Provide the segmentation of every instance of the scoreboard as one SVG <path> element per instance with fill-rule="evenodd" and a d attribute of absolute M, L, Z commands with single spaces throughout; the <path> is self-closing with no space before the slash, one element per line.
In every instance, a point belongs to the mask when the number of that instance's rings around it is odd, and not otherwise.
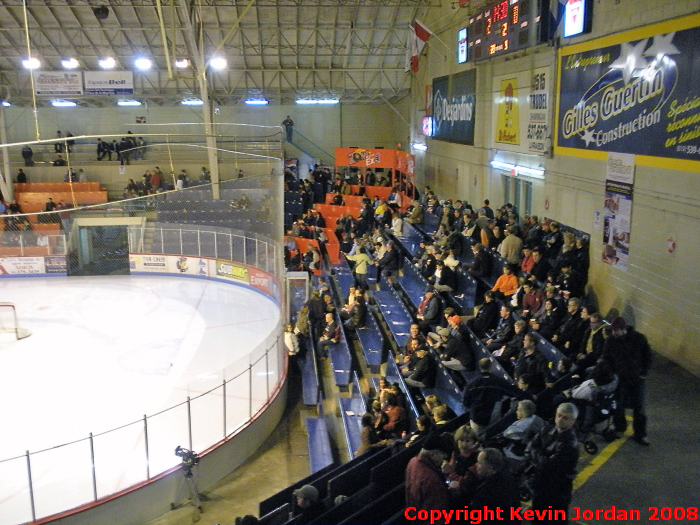
<path fill-rule="evenodd" d="M 546 40 L 547 34 L 544 30 L 548 25 L 548 13 L 542 13 L 543 6 L 546 2 L 539 0 L 503 0 L 491 4 L 490 6 L 470 17 L 469 22 L 469 38 L 468 43 L 470 59 L 476 61 L 483 60 L 515 51 L 528 47 L 532 43 L 540 43 Z"/>

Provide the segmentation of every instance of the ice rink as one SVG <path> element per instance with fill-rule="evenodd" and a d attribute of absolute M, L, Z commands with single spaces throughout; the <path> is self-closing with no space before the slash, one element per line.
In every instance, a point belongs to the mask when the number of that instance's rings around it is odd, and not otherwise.
<path fill-rule="evenodd" d="M 272 341 L 280 315 L 277 304 L 250 288 L 203 279 L 153 276 L 114 276 L 104 277 L 12 278 L 0 280 L 0 301 L 15 303 L 21 326 L 33 334 L 18 342 L 9 334 L 0 335 L 0 524 L 9 524 L 32 519 L 28 514 L 27 459 L 2 460 L 80 440 L 74 444 L 31 456 L 37 518 L 92 500 L 93 488 L 89 433 L 97 434 L 136 422 L 219 386 L 218 390 L 192 403 L 193 447 L 201 450 L 223 437 L 225 416 L 226 433 L 241 425 L 265 400 L 270 389 L 279 376 L 277 359 L 264 358 L 251 368 L 250 351 Z M 145 479 L 144 426 L 142 422 L 94 438 L 94 451 L 98 498 Z M 188 406 L 184 405 L 148 420 L 149 456 L 148 467 L 152 476 L 180 461 L 173 455 L 173 443 L 188 447 Z M 239 376 L 229 388 L 223 404 L 222 381 Z M 0 322 L 8 324 L 7 312 L 0 312 Z M 265 354 L 261 348 L 254 356 Z"/>

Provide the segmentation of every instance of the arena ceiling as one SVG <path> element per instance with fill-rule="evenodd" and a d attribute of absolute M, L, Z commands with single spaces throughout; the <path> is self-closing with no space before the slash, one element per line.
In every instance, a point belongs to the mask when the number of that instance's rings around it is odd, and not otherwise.
<path fill-rule="evenodd" d="M 178 103 L 184 96 L 199 94 L 197 75 L 206 70 L 210 95 L 217 105 L 236 104 L 248 98 L 265 98 L 272 103 L 291 103 L 302 97 L 340 98 L 343 103 L 395 103 L 407 95 L 410 88 L 410 75 L 405 72 L 405 58 L 409 24 L 413 19 L 427 17 L 430 8 L 440 8 L 441 0 L 25 0 L 6 0 L 0 0 L 0 82 L 5 90 L 3 96 L 18 105 L 32 104 L 31 75 L 21 62 L 30 55 L 41 61 L 38 71 L 63 71 L 62 59 L 73 57 L 79 61 L 78 70 L 101 71 L 98 60 L 110 56 L 117 60 L 115 69 L 134 70 L 135 98 L 158 104 Z M 225 58 L 228 64 L 224 70 L 214 71 L 206 64 L 215 55 Z M 112 105 L 114 101 L 99 97 L 76 99 L 82 105 Z M 155 63 L 149 71 L 137 71 L 133 62 L 139 57 L 149 58 Z M 176 69 L 175 60 L 185 58 L 190 61 L 190 68 Z M 39 99 L 39 105 L 48 104 L 47 100 Z"/>

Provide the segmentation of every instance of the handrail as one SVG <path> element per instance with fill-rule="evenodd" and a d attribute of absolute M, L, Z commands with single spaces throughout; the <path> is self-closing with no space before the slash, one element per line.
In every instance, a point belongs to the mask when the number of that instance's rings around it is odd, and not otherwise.
<path fill-rule="evenodd" d="M 322 148 L 316 144 L 310 139 L 294 129 L 292 137 L 300 137 L 317 150 L 327 157 L 327 159 L 319 159 L 322 160 L 326 160 L 330 165 L 334 164 L 334 160 L 335 158 L 334 154 L 329 153 Z M 305 153 L 312 157 L 315 157 L 314 152 L 307 151 L 298 141 L 292 139 L 291 143 L 304 153 Z"/>

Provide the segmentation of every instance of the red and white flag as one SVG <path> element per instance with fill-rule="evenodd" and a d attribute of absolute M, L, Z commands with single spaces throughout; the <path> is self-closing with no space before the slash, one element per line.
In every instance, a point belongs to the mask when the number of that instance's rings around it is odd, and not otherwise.
<path fill-rule="evenodd" d="M 409 35 L 407 44 L 406 67 L 406 71 L 418 72 L 418 63 L 419 57 L 426 43 L 431 35 L 433 34 L 423 23 L 416 19 L 409 27 Z"/>

